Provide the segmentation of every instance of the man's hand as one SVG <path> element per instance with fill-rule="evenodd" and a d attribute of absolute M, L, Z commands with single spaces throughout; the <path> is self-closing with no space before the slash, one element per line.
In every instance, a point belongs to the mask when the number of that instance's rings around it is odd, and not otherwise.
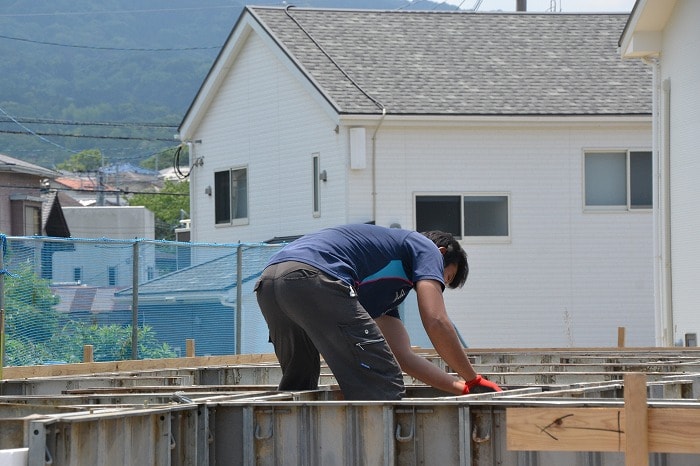
<path fill-rule="evenodd" d="M 465 383 L 463 394 L 471 394 L 493 392 L 500 392 L 503 390 L 495 383 L 484 379 L 481 375 L 477 375 L 474 379 Z"/>

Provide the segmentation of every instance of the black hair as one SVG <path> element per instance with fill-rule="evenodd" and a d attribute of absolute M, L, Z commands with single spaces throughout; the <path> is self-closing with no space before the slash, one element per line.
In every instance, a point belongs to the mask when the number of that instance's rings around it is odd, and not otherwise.
<path fill-rule="evenodd" d="M 453 289 L 462 287 L 466 281 L 469 271 L 466 252 L 461 247 L 458 241 L 454 238 L 452 234 L 441 231 L 435 230 L 433 231 L 422 232 L 422 234 L 431 240 L 438 247 L 443 247 L 447 250 L 443 256 L 444 266 L 455 264 L 457 265 L 457 271 L 451 282 L 445 285 Z"/>

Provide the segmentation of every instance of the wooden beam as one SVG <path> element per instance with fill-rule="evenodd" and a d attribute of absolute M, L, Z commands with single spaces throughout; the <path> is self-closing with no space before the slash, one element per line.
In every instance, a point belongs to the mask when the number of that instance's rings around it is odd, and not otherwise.
<path fill-rule="evenodd" d="M 625 410 L 621 408 L 578 407 L 574 408 L 558 407 L 544 408 L 506 408 L 506 445 L 508 450 L 539 451 L 579 451 L 622 452 L 627 450 L 628 437 L 624 431 L 626 424 Z M 664 453 L 700 454 L 700 409 L 692 408 L 650 407 L 648 411 L 648 452 Z"/>
<path fill-rule="evenodd" d="M 186 339 L 186 357 L 190 358 L 195 357 L 195 340 L 193 339 Z"/>
<path fill-rule="evenodd" d="M 649 425 L 648 436 L 648 442 L 649 452 L 660 452 L 690 454 L 700 454 L 700 413 L 700 409 L 686 408 L 673 408 L 669 407 L 657 408 L 648 408 L 648 421 Z"/>
<path fill-rule="evenodd" d="M 545 451 L 625 451 L 627 465 L 642 466 L 648 465 L 649 452 L 700 454 L 700 409 L 694 408 L 647 407 L 646 375 L 642 373 L 629 373 L 624 376 L 625 399 L 624 408 L 578 407 L 506 408 L 506 445 L 508 450 Z"/>
<path fill-rule="evenodd" d="M 648 432 L 649 428 L 648 424 L 647 401 L 646 374 L 642 373 L 629 373 L 624 375 L 625 434 L 626 438 L 625 447 L 625 462 L 626 466 L 648 466 L 649 462 Z"/>
<path fill-rule="evenodd" d="M 549 407 L 545 408 L 506 408 L 506 441 L 508 450 L 547 451 L 623 451 L 625 444 L 625 437 L 623 429 L 625 424 L 624 409 L 608 408 L 586 407 Z"/>
<path fill-rule="evenodd" d="M 625 335 L 626 331 L 625 327 L 618 327 L 617 334 L 617 344 L 618 348 L 622 348 L 625 347 Z"/>
<path fill-rule="evenodd" d="M 93 345 L 83 345 L 83 363 L 90 363 L 94 362 L 93 356 L 94 354 L 94 349 Z"/>
<path fill-rule="evenodd" d="M 186 358 L 175 358 L 119 361 L 33 366 L 5 367 L 3 376 L 5 380 L 38 377 L 67 376 L 74 375 L 119 372 L 181 368 L 203 367 L 278 363 L 274 354 L 249 354 L 247 355 L 209 356 Z"/>

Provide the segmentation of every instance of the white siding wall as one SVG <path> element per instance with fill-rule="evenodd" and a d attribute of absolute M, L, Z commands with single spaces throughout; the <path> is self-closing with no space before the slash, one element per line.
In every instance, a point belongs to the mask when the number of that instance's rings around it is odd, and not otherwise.
<path fill-rule="evenodd" d="M 154 213 L 144 207 L 132 206 L 112 207 L 63 207 L 63 212 L 73 238 L 86 239 L 110 238 L 106 242 L 74 242 L 75 251 L 55 252 L 52 264 L 52 282 L 73 282 L 75 268 L 82 269 L 83 283 L 88 285 L 125 287 L 133 285 L 133 245 L 122 243 L 109 245 L 109 240 L 155 239 Z M 146 280 L 149 267 L 155 267 L 155 248 L 140 248 L 139 275 L 142 280 Z M 110 267 L 115 270 L 116 283 L 111 284 L 109 274 Z M 101 260 L 90 260 L 99 254 Z"/>
<path fill-rule="evenodd" d="M 383 128 L 378 139 L 377 160 L 378 224 L 386 226 L 396 221 L 406 228 L 414 228 L 413 192 L 505 192 L 510 194 L 512 242 L 503 244 L 465 244 L 472 270 L 464 289 L 445 292 L 449 313 L 471 347 L 556 346 L 608 346 L 617 344 L 617 326 L 627 327 L 627 345 L 654 345 L 652 217 L 650 212 L 584 213 L 582 205 L 583 151 L 589 149 L 651 149 L 651 125 L 645 124 L 633 128 L 608 125 L 584 128 L 545 127 L 448 129 Z M 419 325 L 414 311 L 411 324 Z"/>
<path fill-rule="evenodd" d="M 141 239 L 155 239 L 155 221 L 153 212 L 144 207 L 136 206 L 126 206 L 102 207 L 96 206 L 94 207 L 62 207 L 63 213 L 70 231 L 73 238 L 82 238 Z"/>
<path fill-rule="evenodd" d="M 700 194 L 700 160 L 698 149 L 700 145 L 700 94 L 698 87 L 700 76 L 700 61 L 697 54 L 700 49 L 700 30 L 697 25 L 700 15 L 700 2 L 693 0 L 677 1 L 671 18 L 666 26 L 661 57 L 662 80 L 669 79 L 671 96 L 670 113 L 671 130 L 670 143 L 671 228 L 674 331 L 675 344 L 683 343 L 686 332 L 700 334 L 700 288 L 697 281 L 700 276 L 700 216 L 698 205 Z"/>
<path fill-rule="evenodd" d="M 652 218 L 650 212 L 584 213 L 582 208 L 583 154 L 584 149 L 651 149 L 651 124 L 616 126 L 608 124 L 575 128 L 562 125 L 506 127 L 455 126 L 450 128 L 400 127 L 388 117 L 377 134 L 376 159 L 377 225 L 399 223 L 405 228 L 414 228 L 413 201 L 414 192 L 508 192 L 511 197 L 511 243 L 466 244 L 472 271 L 463 291 L 445 291 L 449 312 L 471 347 L 611 346 L 617 343 L 617 326 L 626 326 L 628 345 L 654 345 L 652 257 Z M 367 126 L 367 169 L 349 170 L 349 122 L 333 132 L 336 123 L 319 102 L 262 40 L 253 35 L 240 53 L 196 133 L 195 157 L 204 156 L 204 165 L 192 170 L 192 241 L 226 243 L 264 240 L 277 236 L 301 234 L 327 226 L 372 220 L 372 126 Z M 214 226 L 214 198 L 203 194 L 206 186 L 213 186 L 213 172 L 241 165 L 249 167 L 249 226 Z M 322 184 L 321 218 L 312 218 L 311 154 L 317 152 L 321 155 L 321 169 L 328 172 L 328 181 Z M 416 311 L 407 305 L 411 329 L 420 328 Z"/>
<path fill-rule="evenodd" d="M 191 176 L 193 181 L 193 241 L 226 243 L 268 240 L 273 237 L 300 234 L 323 227 L 346 222 L 346 165 L 346 134 L 333 131 L 336 124 L 284 65 L 257 36 L 252 34 L 216 96 L 194 138 L 203 142 L 195 144 L 195 157 L 204 156 L 204 166 L 194 168 Z M 249 224 L 236 226 L 214 226 L 214 197 L 203 195 L 205 187 L 214 185 L 214 172 L 238 166 L 248 166 Z M 320 153 L 321 170 L 326 170 L 329 181 L 321 183 L 321 216 L 314 219 L 312 209 L 312 153 Z"/>

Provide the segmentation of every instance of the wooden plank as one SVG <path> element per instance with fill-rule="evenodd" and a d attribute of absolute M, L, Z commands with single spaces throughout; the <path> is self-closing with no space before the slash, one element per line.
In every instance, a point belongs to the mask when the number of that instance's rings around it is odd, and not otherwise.
<path fill-rule="evenodd" d="M 626 328 L 624 327 L 618 327 L 618 335 L 617 337 L 618 341 L 617 346 L 622 349 L 625 345 L 625 336 Z"/>
<path fill-rule="evenodd" d="M 546 408 L 506 408 L 506 442 L 508 450 L 547 451 L 622 451 L 625 445 L 623 428 L 625 420 L 624 409 L 608 408 L 562 407 L 550 407 Z"/>
<path fill-rule="evenodd" d="M 243 365 L 247 364 L 278 363 L 274 354 L 248 354 L 246 355 L 210 356 L 187 358 L 174 358 L 139 360 L 131 360 L 108 362 L 103 362 L 34 366 L 5 367 L 3 376 L 5 380 L 14 379 L 22 379 L 36 377 L 45 377 L 103 373 L 136 371 L 175 368 L 189 368 L 198 367 Z"/>
<path fill-rule="evenodd" d="M 648 408 L 649 431 L 648 436 L 649 452 L 661 452 L 695 454 L 700 453 L 700 409 L 665 407 L 661 408 Z"/>
<path fill-rule="evenodd" d="M 94 362 L 94 349 L 93 345 L 83 345 L 83 363 L 90 363 Z"/>
<path fill-rule="evenodd" d="M 649 462 L 648 435 L 647 397 L 646 378 L 645 373 L 629 373 L 624 375 L 625 433 L 626 437 L 625 448 L 625 464 L 628 466 L 648 466 Z"/>
<path fill-rule="evenodd" d="M 625 410 L 621 408 L 579 407 L 552 407 L 534 408 L 506 408 L 506 445 L 508 450 L 539 451 L 625 451 L 627 438 L 624 431 L 626 423 Z M 648 451 L 655 453 L 675 453 L 700 454 L 700 409 L 690 408 L 657 407 L 648 409 Z"/>

